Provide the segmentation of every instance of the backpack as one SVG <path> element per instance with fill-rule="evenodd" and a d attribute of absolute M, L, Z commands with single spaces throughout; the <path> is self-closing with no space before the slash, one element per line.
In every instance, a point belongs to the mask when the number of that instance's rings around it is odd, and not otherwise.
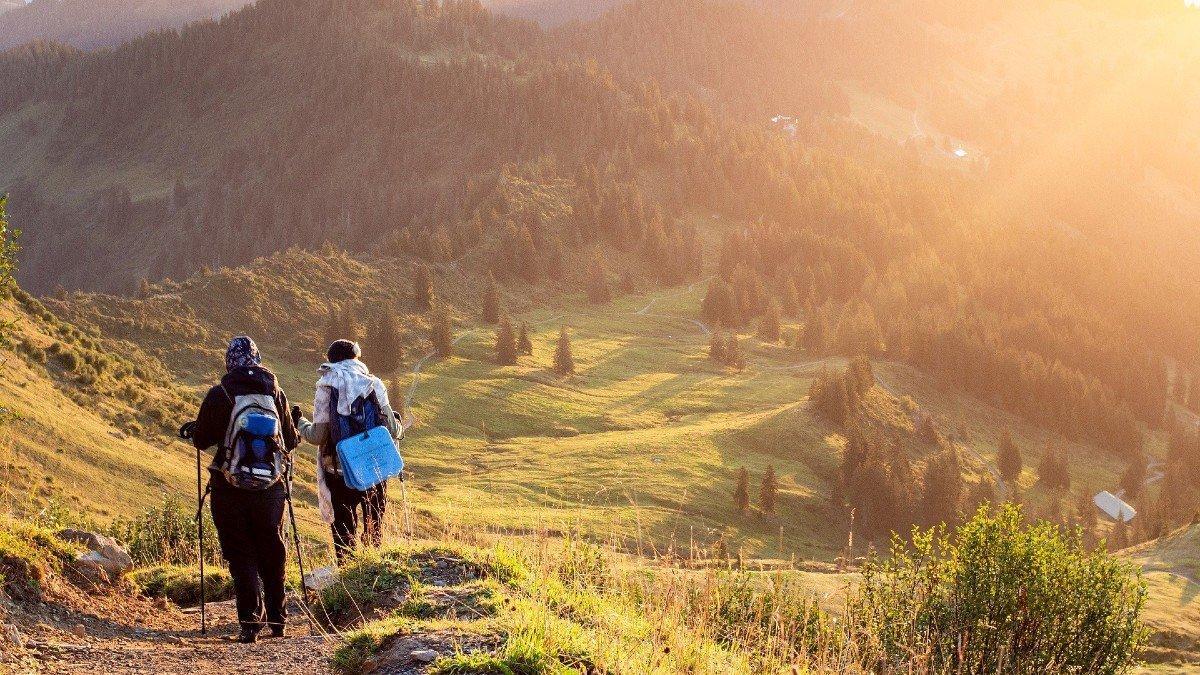
<path fill-rule="evenodd" d="M 282 428 L 273 395 L 264 394 L 248 394 L 230 398 L 227 391 L 222 387 L 233 406 L 224 441 L 225 456 L 223 464 L 219 468 L 230 485 L 245 490 L 264 490 L 273 486 L 283 479 L 287 466 L 287 459 L 281 432 Z"/>
<path fill-rule="evenodd" d="M 336 450 L 338 472 L 348 487 L 360 491 L 366 491 L 401 473 L 404 463 L 397 446 L 387 428 L 383 412 L 374 392 L 365 397 L 360 396 L 351 404 L 351 415 L 339 415 L 338 410 L 338 393 L 335 388 L 330 395 L 330 443 Z"/>

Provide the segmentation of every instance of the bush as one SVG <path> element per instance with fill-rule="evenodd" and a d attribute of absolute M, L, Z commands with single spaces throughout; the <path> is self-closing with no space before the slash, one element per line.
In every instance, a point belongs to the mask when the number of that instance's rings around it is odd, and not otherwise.
<path fill-rule="evenodd" d="M 191 606 L 199 604 L 200 596 L 200 585 L 199 570 L 197 566 L 158 565 L 133 571 L 127 577 L 135 591 L 147 597 L 168 599 L 180 606 Z M 234 588 L 231 577 L 223 568 L 206 566 L 204 595 L 207 602 L 228 600 L 234 598 Z"/>
<path fill-rule="evenodd" d="M 165 499 L 160 505 L 152 508 L 133 518 L 119 519 L 109 529 L 108 534 L 124 544 L 133 560 L 140 565 L 157 565 L 161 564 L 182 565 L 196 564 L 197 558 L 197 531 L 194 510 L 178 502 Z M 203 526 L 206 562 L 217 563 L 220 559 L 220 550 L 215 528 L 206 509 L 203 518 Z"/>
<path fill-rule="evenodd" d="M 1118 673 L 1130 668 L 1144 633 L 1138 618 L 1146 595 L 1143 582 L 1130 565 L 1102 551 L 1089 552 L 1083 547 L 1079 532 L 1064 534 L 1050 522 L 1024 526 L 1019 506 L 1006 505 L 993 514 L 986 506 L 951 535 L 942 527 L 914 534 L 911 546 L 896 537 L 889 560 L 872 560 L 864 567 L 862 587 L 850 607 L 851 638 L 866 652 L 864 666 L 872 670 L 908 669 L 916 660 L 919 669 L 937 672 L 1065 672 Z"/>
<path fill-rule="evenodd" d="M 63 564 L 75 560 L 76 549 L 69 544 L 59 539 L 48 529 L 31 524 L 18 522 L 6 517 L 0 520 L 0 588 L 19 597 L 30 591 L 35 595 L 40 595 L 43 582 L 52 574 L 60 572 Z"/>

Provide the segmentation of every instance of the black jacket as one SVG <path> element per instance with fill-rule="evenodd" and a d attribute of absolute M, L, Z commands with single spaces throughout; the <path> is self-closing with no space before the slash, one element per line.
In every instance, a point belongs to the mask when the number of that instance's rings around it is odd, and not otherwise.
<path fill-rule="evenodd" d="M 285 447 L 289 452 L 298 446 L 300 440 L 291 417 L 289 405 L 285 394 L 277 385 L 275 374 L 260 366 L 251 368 L 238 368 L 227 373 L 222 379 L 221 384 L 210 389 L 201 405 L 193 435 L 193 444 L 199 451 L 218 445 L 212 466 L 218 466 L 224 462 L 225 448 L 221 448 L 233 408 L 233 399 L 240 395 L 253 394 L 265 394 L 273 396 L 281 425 L 281 432 Z"/>

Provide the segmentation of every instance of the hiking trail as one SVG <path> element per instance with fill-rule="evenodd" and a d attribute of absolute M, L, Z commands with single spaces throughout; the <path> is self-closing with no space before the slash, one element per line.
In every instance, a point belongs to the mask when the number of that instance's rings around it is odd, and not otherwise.
<path fill-rule="evenodd" d="M 328 673 L 330 656 L 339 639 L 312 631 L 295 601 L 290 602 L 288 635 L 282 638 L 262 638 L 257 644 L 243 645 L 229 639 L 238 631 L 233 601 L 208 603 L 208 635 L 200 635 L 198 613 L 134 598 L 125 598 L 115 595 L 97 598 L 89 606 L 73 612 L 57 606 L 39 617 L 17 617 L 13 623 L 40 672 L 87 675 L 98 673 L 152 675 L 194 675 L 223 672 Z"/>

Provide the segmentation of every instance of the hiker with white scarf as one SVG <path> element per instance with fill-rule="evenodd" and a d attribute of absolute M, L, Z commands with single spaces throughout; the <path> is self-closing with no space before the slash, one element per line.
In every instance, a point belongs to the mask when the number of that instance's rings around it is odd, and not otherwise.
<path fill-rule="evenodd" d="M 336 557 L 339 564 L 352 554 L 357 542 L 361 522 L 362 545 L 379 547 L 382 536 L 381 526 L 387 499 L 387 482 L 382 483 L 364 492 L 349 487 L 342 476 L 330 430 L 338 415 L 348 417 L 357 411 L 352 409 L 354 402 L 374 397 L 379 409 L 379 419 L 366 426 L 386 426 L 390 434 L 398 440 L 402 435 L 403 429 L 390 405 L 386 388 L 381 380 L 370 373 L 366 364 L 360 359 L 361 350 L 358 344 L 347 340 L 337 340 L 330 345 L 327 352 L 328 361 L 319 368 L 320 377 L 316 386 L 313 421 L 304 418 L 298 406 L 291 410 L 299 434 L 304 440 L 319 447 L 317 458 L 318 498 L 321 516 L 331 527 Z"/>

